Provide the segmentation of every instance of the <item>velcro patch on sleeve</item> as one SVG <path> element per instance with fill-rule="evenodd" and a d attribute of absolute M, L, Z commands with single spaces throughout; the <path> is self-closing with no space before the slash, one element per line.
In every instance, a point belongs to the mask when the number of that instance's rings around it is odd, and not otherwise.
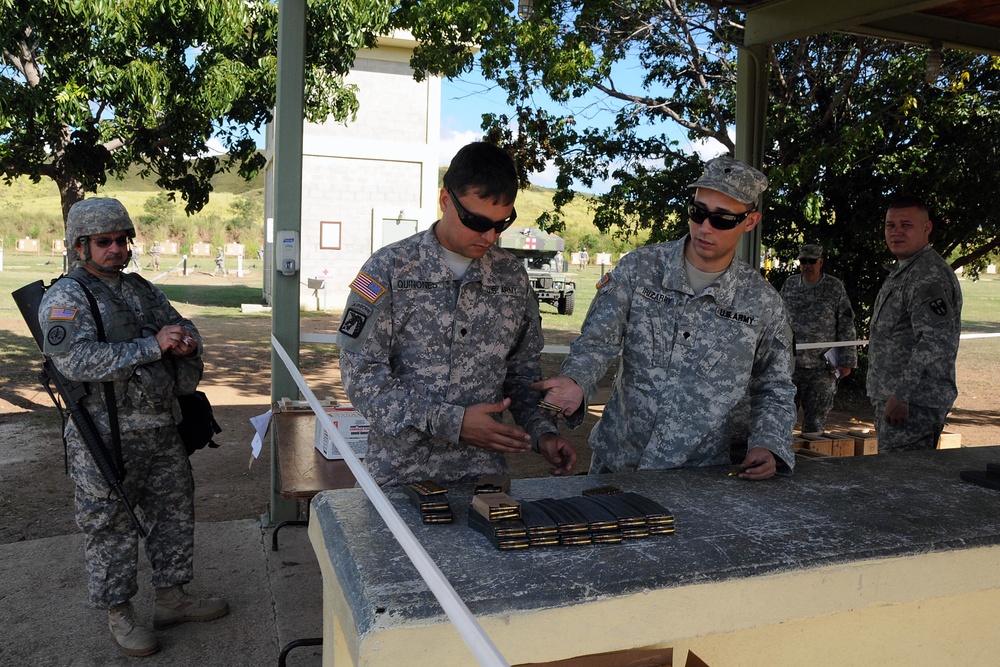
<path fill-rule="evenodd" d="M 77 313 L 77 309 L 55 306 L 53 306 L 50 311 L 49 320 L 71 321 L 74 320 Z"/>
<path fill-rule="evenodd" d="M 380 284 L 369 276 L 362 272 L 351 282 L 350 287 L 352 290 L 371 303 L 374 303 L 386 293 L 386 289 Z"/>
<path fill-rule="evenodd" d="M 607 272 L 602 276 L 596 284 L 596 288 L 599 290 L 610 282 L 611 278 L 610 272 Z"/>
<path fill-rule="evenodd" d="M 370 316 L 372 315 L 373 309 L 360 302 L 356 302 L 348 307 L 343 316 L 339 328 L 339 332 L 348 337 L 356 339 L 361 335 Z"/>

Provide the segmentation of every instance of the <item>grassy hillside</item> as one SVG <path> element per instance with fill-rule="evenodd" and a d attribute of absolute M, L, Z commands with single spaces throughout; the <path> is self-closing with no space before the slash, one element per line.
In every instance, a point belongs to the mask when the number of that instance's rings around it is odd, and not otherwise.
<path fill-rule="evenodd" d="M 119 198 L 136 220 L 140 240 L 150 245 L 153 240 L 175 239 L 181 242 L 180 252 L 188 252 L 192 243 L 202 241 L 216 246 L 232 241 L 244 243 L 249 256 L 254 256 L 263 238 L 263 175 L 247 183 L 235 173 L 221 174 L 215 178 L 214 189 L 206 208 L 190 217 L 183 211 L 183 201 L 168 202 L 153 178 L 141 178 L 135 170 L 123 179 L 109 181 L 96 195 Z M 0 184 L 0 238 L 7 252 L 14 252 L 17 239 L 28 237 L 40 240 L 41 254 L 50 254 L 53 240 L 63 238 L 63 225 L 58 191 L 54 183 L 46 179 L 36 184 L 22 177 L 9 185 Z M 617 252 L 619 248 L 610 236 L 600 234 L 593 224 L 589 197 L 580 196 L 565 209 L 566 229 L 559 234 L 565 239 L 567 251 L 572 252 L 586 246 L 592 257 L 597 252 Z M 518 225 L 533 226 L 538 216 L 552 208 L 553 189 L 532 186 L 519 193 L 517 201 Z"/>

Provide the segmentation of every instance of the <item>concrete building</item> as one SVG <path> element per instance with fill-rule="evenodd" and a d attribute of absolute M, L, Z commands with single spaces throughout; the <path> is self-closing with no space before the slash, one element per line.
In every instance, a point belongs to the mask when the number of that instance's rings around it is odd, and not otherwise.
<path fill-rule="evenodd" d="M 377 49 L 359 51 L 346 83 L 355 85 L 360 107 L 356 120 L 346 123 L 303 124 L 302 212 L 300 246 L 300 305 L 307 309 L 341 309 L 346 300 L 350 284 L 364 262 L 375 250 L 430 226 L 437 218 L 438 158 L 441 80 L 433 76 L 416 82 L 408 62 L 416 40 L 406 33 L 380 38 Z M 265 251 L 264 298 L 271 305 L 271 263 L 274 231 L 274 193 L 273 127 L 267 127 L 267 166 L 265 172 Z"/>

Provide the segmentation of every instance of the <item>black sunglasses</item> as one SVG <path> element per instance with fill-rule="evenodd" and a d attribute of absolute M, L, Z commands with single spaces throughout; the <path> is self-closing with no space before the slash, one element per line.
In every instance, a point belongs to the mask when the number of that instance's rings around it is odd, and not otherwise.
<path fill-rule="evenodd" d="M 448 195 L 455 206 L 457 215 L 462 223 L 470 229 L 478 233 L 484 233 L 493 229 L 498 235 L 508 228 L 516 220 L 517 216 L 516 210 L 513 209 L 509 217 L 500 221 L 493 221 L 485 217 L 470 212 L 464 208 L 453 191 L 449 188 L 447 188 Z"/>
<path fill-rule="evenodd" d="M 688 204 L 687 209 L 690 219 L 697 224 L 701 224 L 707 219 L 710 223 L 712 227 L 718 230 L 729 230 L 734 228 L 745 220 L 750 213 L 754 212 L 756 208 L 756 204 L 746 211 L 737 214 L 721 213 L 713 213 L 692 201 Z"/>
<path fill-rule="evenodd" d="M 799 258 L 800 265 L 801 264 L 816 264 L 818 260 L 815 258 Z"/>
<path fill-rule="evenodd" d="M 99 248 L 104 249 L 110 247 L 111 243 L 115 243 L 120 247 L 126 246 L 129 238 L 125 235 L 121 235 L 116 237 L 103 237 L 94 239 L 90 239 L 93 244 Z"/>

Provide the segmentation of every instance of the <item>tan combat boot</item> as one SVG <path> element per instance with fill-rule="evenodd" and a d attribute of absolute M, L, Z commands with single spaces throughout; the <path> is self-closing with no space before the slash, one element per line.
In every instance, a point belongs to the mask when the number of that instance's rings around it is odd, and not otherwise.
<path fill-rule="evenodd" d="M 156 598 L 154 606 L 153 625 L 155 629 L 166 629 L 185 622 L 200 622 L 212 620 L 229 614 L 229 606 L 226 600 L 219 598 L 196 598 L 185 593 L 181 585 L 172 587 L 156 589 Z"/>
<path fill-rule="evenodd" d="M 136 624 L 131 602 L 125 602 L 108 611 L 109 627 L 123 653 L 139 657 L 151 655 L 159 650 L 159 646 L 155 636 L 149 628 Z"/>

